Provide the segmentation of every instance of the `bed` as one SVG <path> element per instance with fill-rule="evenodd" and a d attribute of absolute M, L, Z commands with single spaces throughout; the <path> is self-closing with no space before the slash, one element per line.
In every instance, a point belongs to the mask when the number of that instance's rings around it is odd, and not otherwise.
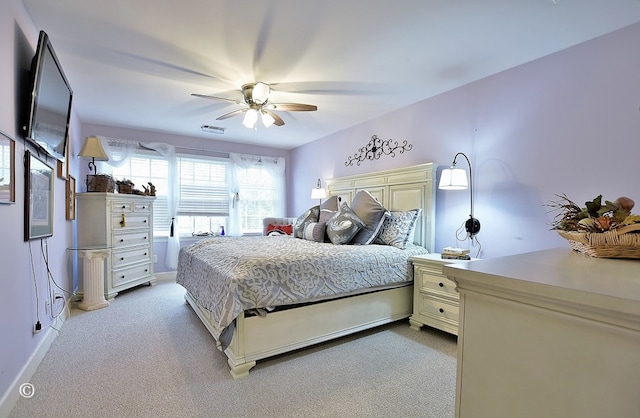
<path fill-rule="evenodd" d="M 341 202 L 351 202 L 365 190 L 393 214 L 419 209 L 412 240 L 402 250 L 393 245 L 338 245 L 287 236 L 237 237 L 213 237 L 181 249 L 176 280 L 187 290 L 185 299 L 215 339 L 219 350 L 225 352 L 233 379 L 247 376 L 258 360 L 301 348 L 408 317 L 412 312 L 413 288 L 413 272 L 409 257 L 431 251 L 433 247 L 435 194 L 433 182 L 436 164 L 428 163 L 411 167 L 327 180 L 329 195 L 340 198 Z"/>

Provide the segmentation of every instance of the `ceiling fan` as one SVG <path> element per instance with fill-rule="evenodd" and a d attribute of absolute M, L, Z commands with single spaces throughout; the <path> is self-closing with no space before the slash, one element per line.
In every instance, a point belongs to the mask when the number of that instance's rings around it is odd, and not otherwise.
<path fill-rule="evenodd" d="M 271 89 L 268 84 L 262 82 L 244 84 L 241 89 L 244 97 L 244 101 L 221 97 L 192 93 L 192 96 L 209 99 L 229 101 L 244 107 L 230 112 L 218 117 L 217 120 L 221 120 L 240 115 L 244 113 L 243 125 L 251 129 L 255 129 L 258 118 L 260 117 L 264 125 L 268 127 L 272 125 L 281 126 L 285 124 L 284 120 L 277 114 L 273 111 L 316 111 L 318 106 L 298 103 L 269 103 L 269 96 Z"/>

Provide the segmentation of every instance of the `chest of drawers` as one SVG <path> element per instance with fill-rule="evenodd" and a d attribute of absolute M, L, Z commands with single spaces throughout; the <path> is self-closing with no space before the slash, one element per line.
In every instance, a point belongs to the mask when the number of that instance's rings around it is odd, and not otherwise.
<path fill-rule="evenodd" d="M 145 283 L 155 284 L 153 269 L 153 202 L 155 197 L 132 195 L 94 192 L 77 193 L 77 214 L 78 246 L 103 246 L 111 250 L 110 256 L 105 263 L 105 298 L 112 299 L 121 291 Z"/>

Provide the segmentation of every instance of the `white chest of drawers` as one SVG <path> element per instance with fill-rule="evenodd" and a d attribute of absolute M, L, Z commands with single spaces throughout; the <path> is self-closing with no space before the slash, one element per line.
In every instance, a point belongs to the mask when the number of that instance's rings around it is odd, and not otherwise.
<path fill-rule="evenodd" d="M 111 254 L 105 265 L 105 298 L 112 299 L 121 291 L 145 283 L 155 284 L 155 278 L 153 272 L 153 202 L 155 197 L 122 194 L 91 192 L 77 194 L 77 212 L 78 246 L 103 246 L 111 249 Z"/>
<path fill-rule="evenodd" d="M 465 263 L 465 260 L 442 259 L 440 254 L 429 254 L 425 255 L 410 257 L 414 267 L 414 290 L 413 313 L 409 319 L 412 329 L 419 330 L 424 324 L 458 336 L 459 300 L 459 295 L 456 289 L 456 284 L 445 276 L 442 270 L 445 265 L 453 263 Z"/>

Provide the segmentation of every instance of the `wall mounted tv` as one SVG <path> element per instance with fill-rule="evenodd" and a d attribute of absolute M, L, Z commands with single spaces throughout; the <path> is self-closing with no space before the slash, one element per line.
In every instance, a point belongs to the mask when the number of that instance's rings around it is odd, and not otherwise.
<path fill-rule="evenodd" d="M 48 36 L 44 31 L 40 31 L 36 52 L 31 65 L 31 72 L 32 80 L 29 105 L 28 122 L 24 127 L 26 139 L 35 145 L 39 150 L 43 150 L 57 160 L 64 161 L 66 156 L 69 125 L 73 92 L 53 48 Z"/>

